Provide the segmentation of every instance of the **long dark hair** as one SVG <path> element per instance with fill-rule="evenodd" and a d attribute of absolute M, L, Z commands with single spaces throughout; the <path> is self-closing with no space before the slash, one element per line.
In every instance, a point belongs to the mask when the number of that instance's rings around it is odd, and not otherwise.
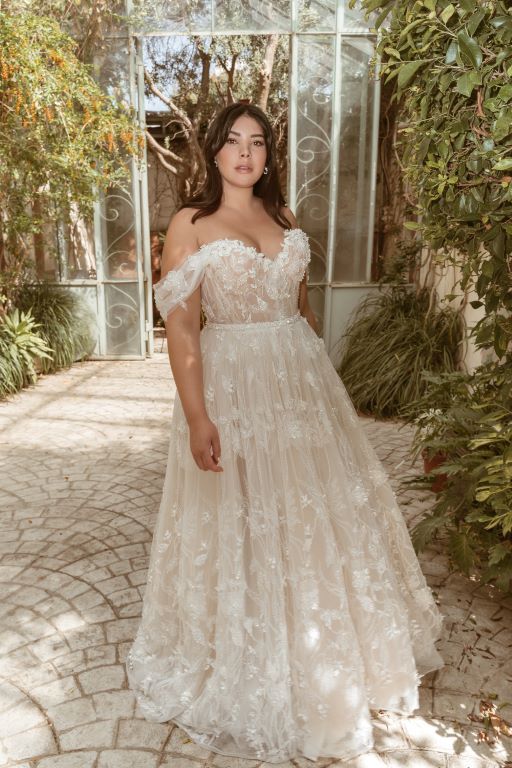
<path fill-rule="evenodd" d="M 206 133 L 203 150 L 206 169 L 206 177 L 200 189 L 183 203 L 180 208 L 194 207 L 200 209 L 192 215 L 192 224 L 198 218 L 213 214 L 220 206 L 222 194 L 222 179 L 219 171 L 214 162 L 216 154 L 223 146 L 235 121 L 242 115 L 247 115 L 255 119 L 262 128 L 267 152 L 266 165 L 269 173 L 262 175 L 253 188 L 254 195 L 262 199 L 265 211 L 281 226 L 288 228 L 292 225 L 281 212 L 281 208 L 286 204 L 281 190 L 277 162 L 275 137 L 269 120 L 263 110 L 256 105 L 239 102 L 226 106 L 216 114 Z"/>

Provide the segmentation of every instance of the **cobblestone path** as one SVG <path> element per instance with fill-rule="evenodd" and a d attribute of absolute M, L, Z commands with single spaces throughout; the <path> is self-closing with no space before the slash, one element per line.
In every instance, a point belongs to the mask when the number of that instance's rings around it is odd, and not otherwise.
<path fill-rule="evenodd" d="M 141 718 L 126 682 L 124 660 L 138 623 L 153 525 L 158 505 L 167 455 L 169 424 L 174 390 L 165 354 L 144 362 L 87 362 L 41 380 L 37 386 L 0 405 L 0 593 L 0 766 L 40 768 L 256 768 L 258 761 L 238 760 L 209 753 L 193 743 L 176 725 L 148 723 Z M 384 713 L 374 720 L 376 750 L 346 763 L 352 768 L 415 767 L 479 768 L 504 764 L 510 757 L 510 738 L 490 744 L 478 740 L 478 731 L 486 728 L 467 717 L 479 713 L 480 701 L 512 702 L 512 601 L 491 587 L 479 588 L 472 581 L 451 572 L 443 555 L 433 548 L 420 559 L 446 618 L 441 652 L 448 665 L 423 679 L 420 710 L 408 719 Z M 411 432 L 397 423 L 361 419 L 396 488 L 400 475 L 411 470 L 407 454 Z M 411 525 L 429 506 L 431 495 L 408 492 L 399 496 L 405 516 Z M 300 759 L 281 764 L 282 768 L 336 765 L 341 761 Z M 512 720 L 512 705 L 499 711 Z"/>

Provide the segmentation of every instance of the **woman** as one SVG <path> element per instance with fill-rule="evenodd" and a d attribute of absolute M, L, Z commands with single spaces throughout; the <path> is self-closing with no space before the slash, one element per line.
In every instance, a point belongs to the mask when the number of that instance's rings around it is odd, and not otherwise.
<path fill-rule="evenodd" d="M 385 709 L 409 714 L 418 707 L 419 676 L 444 665 L 434 645 L 443 621 L 424 579 L 390 484 L 360 425 L 355 410 L 315 331 L 315 321 L 307 300 L 308 239 L 285 204 L 279 188 L 274 135 L 266 115 L 256 106 L 232 103 L 215 117 L 205 139 L 206 180 L 203 189 L 172 218 L 163 249 L 162 278 L 155 287 L 156 300 L 166 324 L 170 361 L 178 392 L 173 413 L 168 465 L 154 537 L 141 623 L 127 662 L 130 683 L 148 720 L 175 722 L 205 748 L 228 755 L 280 762 L 296 757 L 350 757 L 373 747 L 370 709 Z M 200 332 L 201 304 L 208 322 Z"/>

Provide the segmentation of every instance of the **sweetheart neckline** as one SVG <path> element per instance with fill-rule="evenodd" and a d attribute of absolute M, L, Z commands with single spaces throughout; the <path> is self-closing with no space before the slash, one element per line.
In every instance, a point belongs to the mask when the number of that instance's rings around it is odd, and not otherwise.
<path fill-rule="evenodd" d="M 287 236 L 293 232 L 299 231 L 303 231 L 300 227 L 296 227 L 284 231 L 279 252 L 275 256 L 270 257 L 260 251 L 254 246 L 248 245 L 238 238 L 218 238 L 201 245 L 198 250 L 200 251 L 208 247 L 217 243 L 228 242 L 236 243 L 244 247 L 245 249 L 253 251 L 257 255 L 262 257 L 267 261 L 274 262 L 285 252 L 286 246 Z"/>

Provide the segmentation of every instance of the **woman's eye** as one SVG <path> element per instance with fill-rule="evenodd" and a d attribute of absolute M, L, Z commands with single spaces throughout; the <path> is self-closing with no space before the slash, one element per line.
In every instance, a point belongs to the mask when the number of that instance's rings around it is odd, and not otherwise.
<path fill-rule="evenodd" d="M 258 140 L 254 142 L 256 146 L 263 146 L 264 144 L 264 142 L 260 140 Z"/>
<path fill-rule="evenodd" d="M 232 138 L 228 138 L 227 141 L 227 143 L 234 142 L 236 143 L 236 140 Z"/>

